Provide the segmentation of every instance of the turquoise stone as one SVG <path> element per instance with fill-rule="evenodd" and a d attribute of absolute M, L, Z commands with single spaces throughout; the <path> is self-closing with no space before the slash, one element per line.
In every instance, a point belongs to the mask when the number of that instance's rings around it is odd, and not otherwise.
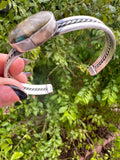
<path fill-rule="evenodd" d="M 26 39 L 24 36 L 20 36 L 18 37 L 17 37 L 15 41 L 16 43 L 22 41 Z"/>
<path fill-rule="evenodd" d="M 28 38 L 33 34 L 43 27 L 43 26 L 47 24 L 51 17 L 51 12 L 47 11 L 44 11 L 37 13 L 29 17 L 17 25 L 14 30 L 12 30 L 8 37 L 9 42 L 12 43 L 16 43 L 22 41 L 27 38 Z"/>

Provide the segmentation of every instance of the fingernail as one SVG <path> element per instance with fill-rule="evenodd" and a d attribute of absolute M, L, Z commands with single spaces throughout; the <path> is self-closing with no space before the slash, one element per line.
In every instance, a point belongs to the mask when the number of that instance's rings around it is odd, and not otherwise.
<path fill-rule="evenodd" d="M 25 66 L 29 64 L 31 61 L 28 59 L 22 58 L 24 62 Z"/>
<path fill-rule="evenodd" d="M 24 74 L 25 74 L 27 78 L 31 76 L 32 74 L 32 72 L 24 72 Z"/>
<path fill-rule="evenodd" d="M 5 84 L 5 86 L 8 86 L 12 88 L 19 98 L 21 100 L 23 100 L 27 98 L 27 94 L 18 87 L 13 85 Z"/>

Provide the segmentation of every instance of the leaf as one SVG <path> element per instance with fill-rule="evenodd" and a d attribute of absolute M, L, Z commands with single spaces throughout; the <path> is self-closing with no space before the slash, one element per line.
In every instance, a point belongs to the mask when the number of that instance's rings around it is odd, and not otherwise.
<path fill-rule="evenodd" d="M 22 152 L 14 152 L 14 153 L 11 158 L 11 160 L 15 160 L 20 158 L 25 154 Z"/>
<path fill-rule="evenodd" d="M 7 143 L 2 143 L 1 146 L 1 150 L 5 150 L 5 148 L 9 147 L 9 144 Z"/>
<path fill-rule="evenodd" d="M 13 142 L 11 138 L 6 138 L 6 140 L 9 144 L 13 144 Z"/>
<path fill-rule="evenodd" d="M 64 113 L 67 109 L 68 107 L 66 105 L 65 107 L 61 107 L 59 110 L 59 113 Z"/>
<path fill-rule="evenodd" d="M 50 1 L 51 0 L 39 0 L 40 3 L 46 3 Z"/>
<path fill-rule="evenodd" d="M 119 91 L 118 86 L 116 85 L 115 86 L 114 84 L 113 89 L 117 94 Z"/>
<path fill-rule="evenodd" d="M 0 125 L 4 127 L 9 125 L 9 123 L 5 121 L 6 122 L 4 122 Z"/>
<path fill-rule="evenodd" d="M 102 145 L 103 143 L 103 139 L 99 138 L 99 145 Z"/>
<path fill-rule="evenodd" d="M 28 139 L 32 139 L 31 138 L 27 133 L 24 137 L 24 138 Z"/>
<path fill-rule="evenodd" d="M 101 99 L 101 95 L 97 94 L 96 97 L 96 98 L 100 103 Z"/>
<path fill-rule="evenodd" d="M 109 6 L 109 13 L 113 14 L 114 13 L 116 12 L 116 8 L 114 6 L 110 5 Z"/>
<path fill-rule="evenodd" d="M 72 116 L 69 114 L 68 113 L 67 118 L 68 119 L 70 126 L 74 120 Z"/>
<path fill-rule="evenodd" d="M 7 1 L 5 1 L 3 0 L 0 4 L 0 10 L 5 9 L 7 5 Z"/>
<path fill-rule="evenodd" d="M 7 130 L 4 128 L 0 128 L 0 134 L 5 134 L 3 135 L 7 134 Z"/>
<path fill-rule="evenodd" d="M 108 98 L 109 103 L 115 103 L 116 101 L 116 100 L 113 96 L 109 96 L 109 100 Z"/>
<path fill-rule="evenodd" d="M 101 123 L 101 121 L 99 119 L 97 122 L 97 126 L 100 127 Z"/>
<path fill-rule="evenodd" d="M 72 110 L 70 110 L 70 114 L 73 120 L 75 121 L 76 119 L 76 115 L 74 111 Z"/>

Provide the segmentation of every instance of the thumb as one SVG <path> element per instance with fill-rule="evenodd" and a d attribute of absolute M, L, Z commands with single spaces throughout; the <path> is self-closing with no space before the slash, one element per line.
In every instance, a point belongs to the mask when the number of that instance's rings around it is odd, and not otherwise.
<path fill-rule="evenodd" d="M 27 94 L 25 93 L 21 84 L 17 81 L 13 79 L 8 78 L 4 78 L 0 77 L 0 108 L 4 107 L 16 102 L 17 101 L 22 100 L 27 98 Z"/>

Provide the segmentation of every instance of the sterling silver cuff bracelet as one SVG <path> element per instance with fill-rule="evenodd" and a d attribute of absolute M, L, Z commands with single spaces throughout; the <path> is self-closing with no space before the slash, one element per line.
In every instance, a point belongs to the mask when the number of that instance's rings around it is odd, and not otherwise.
<path fill-rule="evenodd" d="M 11 77 L 10 72 L 9 74 L 9 69 L 11 65 L 16 59 L 17 58 L 25 52 L 32 49 L 36 48 L 36 47 L 41 45 L 48 40 L 53 37 L 69 32 L 77 30 L 86 29 L 96 29 L 103 30 L 105 33 L 105 37 L 106 37 L 105 41 L 105 45 L 101 54 L 98 58 L 88 69 L 89 73 L 93 76 L 99 73 L 108 63 L 111 59 L 114 53 L 115 53 L 116 45 L 115 37 L 112 31 L 101 21 L 96 18 L 88 16 L 75 16 L 66 18 L 56 21 L 52 12 L 47 11 L 43 11 L 29 17 L 17 25 L 15 29 L 10 33 L 8 39 L 10 44 L 13 48 L 9 53 L 5 64 L 4 75 L 6 77 Z M 36 85 L 22 84 L 26 93 L 32 95 L 39 95 L 48 94 L 54 91 L 51 84 L 40 85 Z"/>

